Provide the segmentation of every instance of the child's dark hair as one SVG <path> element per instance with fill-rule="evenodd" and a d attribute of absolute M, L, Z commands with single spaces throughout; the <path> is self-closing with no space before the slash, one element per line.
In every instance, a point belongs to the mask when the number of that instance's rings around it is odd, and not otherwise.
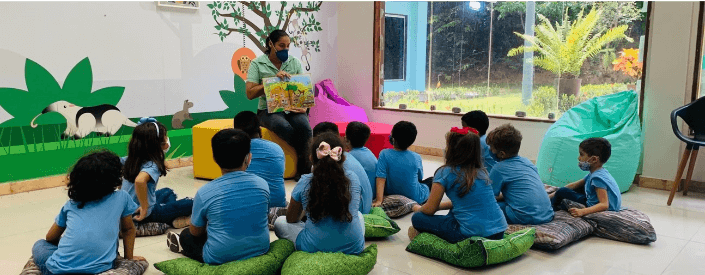
<path fill-rule="evenodd" d="M 345 134 L 347 139 L 350 143 L 353 148 L 358 148 L 363 147 L 369 138 L 371 133 L 370 127 L 361 122 L 354 121 L 356 122 L 351 122 L 347 125 Z"/>
<path fill-rule="evenodd" d="M 490 132 L 487 136 L 486 140 L 487 144 L 492 146 L 498 151 L 504 151 L 507 156 L 510 157 L 518 155 L 521 146 L 522 136 L 520 132 L 510 124 L 505 124 L 496 128 Z"/>
<path fill-rule="evenodd" d="M 161 145 L 166 141 L 165 139 L 167 130 L 165 126 L 158 122 L 146 122 L 135 127 L 128 145 L 128 155 L 125 161 L 123 171 L 123 177 L 130 182 L 134 182 L 136 178 L 141 171 L 142 167 L 146 162 L 151 161 L 156 165 L 162 176 L 166 176 L 167 170 L 165 164 L 165 155 Z M 156 181 L 158 179 L 152 179 Z"/>
<path fill-rule="evenodd" d="M 250 152 L 250 145 L 251 139 L 244 131 L 237 129 L 224 129 L 216 133 L 211 140 L 211 144 L 213 153 L 213 157 L 215 161 L 221 169 L 234 169 L 239 168 L 242 166 L 245 159 Z"/>
<path fill-rule="evenodd" d="M 398 121 L 393 127 L 391 134 L 395 145 L 398 149 L 405 150 L 413 144 L 416 138 L 417 134 L 417 130 L 415 126 L 412 122 L 406 121 Z"/>
<path fill-rule="evenodd" d="M 459 184 L 458 188 L 459 192 L 459 197 L 462 197 L 470 191 L 480 171 L 484 171 L 484 177 L 487 177 L 487 172 L 483 165 L 481 148 L 479 136 L 473 133 L 463 134 L 452 132 L 446 133 L 446 144 L 445 163 L 439 168 L 448 167 L 458 176 L 453 184 Z"/>
<path fill-rule="evenodd" d="M 579 148 L 583 150 L 588 156 L 598 156 L 601 163 L 606 163 L 611 155 L 611 145 L 607 139 L 598 137 L 596 138 L 589 138 L 585 140 L 580 143 Z"/>
<path fill-rule="evenodd" d="M 115 191 L 122 183 L 122 164 L 119 156 L 112 152 L 105 150 L 95 152 L 91 153 L 79 159 L 72 168 L 68 176 L 68 195 L 70 199 L 78 204 L 78 208 L 82 209 L 86 203 L 99 200 Z"/>
<path fill-rule="evenodd" d="M 326 132 L 330 132 L 339 136 L 340 135 L 338 126 L 334 123 L 330 122 L 319 122 L 312 130 L 312 136 L 315 137 L 321 134 Z"/>
<path fill-rule="evenodd" d="M 471 127 L 475 129 L 479 132 L 479 136 L 484 136 L 489 126 L 489 119 L 483 111 L 479 110 L 475 110 L 467 113 L 462 116 L 461 120 L 464 124 L 463 126 Z"/>
<path fill-rule="evenodd" d="M 281 37 L 286 37 L 290 36 L 284 31 L 280 30 L 276 29 L 278 30 L 273 30 L 266 39 L 265 44 L 266 50 L 265 48 L 265 53 L 270 54 L 270 53 L 272 49 L 269 43 L 270 41 L 273 45 L 277 43 Z"/>
<path fill-rule="evenodd" d="M 250 138 L 257 138 L 262 136 L 261 131 L 259 119 L 255 113 L 251 111 L 242 111 L 234 117 L 234 128 L 239 129 L 243 131 L 248 134 Z"/>
<path fill-rule="evenodd" d="M 350 182 L 346 175 L 343 166 L 346 157 L 341 153 L 339 162 L 334 160 L 328 155 L 320 159 L 317 158 L 317 150 L 322 141 L 329 144 L 331 149 L 338 147 L 344 148 L 339 136 L 327 132 L 314 137 L 309 150 L 314 168 L 312 174 L 309 192 L 309 200 L 306 210 L 313 222 L 319 221 L 326 217 L 330 216 L 335 220 L 343 222 L 348 222 L 352 221 L 352 216 L 349 211 L 349 204 L 352 199 L 350 191 Z"/>

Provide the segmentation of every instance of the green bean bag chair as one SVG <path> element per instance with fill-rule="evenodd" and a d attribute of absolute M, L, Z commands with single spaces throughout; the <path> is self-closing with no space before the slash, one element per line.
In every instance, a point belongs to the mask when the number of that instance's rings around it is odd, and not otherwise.
<path fill-rule="evenodd" d="M 401 230 L 398 225 L 386 215 L 385 211 L 380 207 L 375 207 L 371 209 L 370 214 L 364 214 L 363 216 L 365 224 L 365 238 L 372 238 L 387 237 L 397 233 Z"/>
<path fill-rule="evenodd" d="M 243 274 L 275 274 L 281 268 L 285 261 L 295 250 L 295 246 L 291 241 L 280 239 L 270 243 L 270 250 L 266 254 L 244 260 L 231 262 L 220 265 L 208 265 L 189 258 L 181 258 L 160 262 L 154 264 L 155 268 L 168 275 L 220 275 Z"/>
<path fill-rule="evenodd" d="M 535 237 L 535 232 L 534 228 L 527 228 L 510 234 L 506 234 L 503 240 L 491 240 L 480 237 L 473 237 L 454 244 L 448 242 L 435 235 L 428 233 L 422 233 L 415 237 L 411 243 L 406 248 L 407 251 L 446 262 L 450 264 L 466 268 L 471 267 L 476 267 L 495 264 L 505 262 L 515 258 L 525 253 L 533 245 Z"/>
<path fill-rule="evenodd" d="M 283 275 L 326 275 L 330 274 L 349 275 L 368 274 L 374 267 L 376 263 L 378 250 L 376 244 L 371 244 L 358 255 L 347 255 L 339 252 L 335 253 L 318 252 L 314 253 L 309 253 L 301 251 L 294 252 L 285 262 L 281 273 Z"/>

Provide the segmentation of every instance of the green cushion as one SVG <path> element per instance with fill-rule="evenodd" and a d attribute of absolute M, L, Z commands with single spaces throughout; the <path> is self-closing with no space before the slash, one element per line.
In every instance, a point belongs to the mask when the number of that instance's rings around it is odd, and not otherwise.
<path fill-rule="evenodd" d="M 389 218 L 381 207 L 375 207 L 371 209 L 369 214 L 363 215 L 365 224 L 365 238 L 383 237 L 387 237 L 397 233 L 401 230 L 398 225 L 394 221 Z"/>
<path fill-rule="evenodd" d="M 220 265 L 208 265 L 189 258 L 180 258 L 157 263 L 154 264 L 155 268 L 168 275 L 211 275 L 250 274 L 275 274 L 282 266 L 284 262 L 295 250 L 295 246 L 291 241 L 281 239 L 270 243 L 270 249 L 266 254 L 248 259 L 244 260 L 227 263 Z"/>
<path fill-rule="evenodd" d="M 312 275 L 343 274 L 349 275 L 368 274 L 374 268 L 377 258 L 377 244 L 371 244 L 358 255 L 347 255 L 340 252 L 334 253 L 319 252 L 313 253 L 309 253 L 301 251 L 294 252 L 285 262 L 281 273 L 283 275 L 297 275 L 301 274 Z"/>
<path fill-rule="evenodd" d="M 502 240 L 491 240 L 479 237 L 470 238 L 454 244 L 448 242 L 435 235 L 427 233 L 421 233 L 407 246 L 406 250 L 418 254 L 443 261 L 457 266 L 466 267 L 475 267 L 500 263 L 508 261 L 521 255 L 527 251 L 533 244 L 535 237 L 535 232 L 534 228 L 527 228 L 510 234 L 506 234 Z"/>

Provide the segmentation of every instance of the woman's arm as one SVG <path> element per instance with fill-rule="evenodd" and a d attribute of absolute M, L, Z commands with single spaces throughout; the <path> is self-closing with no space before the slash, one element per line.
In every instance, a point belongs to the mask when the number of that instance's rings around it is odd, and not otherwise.
<path fill-rule="evenodd" d="M 264 95 L 264 85 L 251 82 L 246 82 L 246 94 L 248 99 L 251 100 L 261 96 Z"/>
<path fill-rule="evenodd" d="M 384 190 L 386 182 L 386 179 L 377 177 L 375 186 L 376 188 L 376 197 L 373 201 L 372 206 L 375 207 L 380 207 L 382 203 L 384 195 Z"/>
<path fill-rule="evenodd" d="M 437 210 L 438 212 L 444 193 L 444 187 L 439 183 L 433 183 L 428 199 L 425 204 L 421 207 L 420 211 L 427 215 L 434 215 Z M 446 203 L 444 206 L 448 206 Z"/>
<path fill-rule="evenodd" d="M 62 235 L 66 228 L 58 226 L 56 223 L 53 223 L 52 227 L 51 227 L 46 236 L 46 241 L 53 244 L 57 244 L 57 246 Z"/>
<path fill-rule="evenodd" d="M 150 205 L 147 196 L 148 196 L 147 185 L 151 177 L 148 173 L 144 172 L 140 172 L 136 178 L 134 183 L 135 187 L 135 192 L 138 198 L 140 205 L 137 211 L 138 215 L 135 219 L 138 221 L 142 221 L 147 217 L 147 213 Z"/>
<path fill-rule="evenodd" d="M 300 221 L 304 213 L 302 203 L 298 202 L 292 198 L 287 208 L 287 210 L 286 219 L 288 223 L 296 223 Z"/>

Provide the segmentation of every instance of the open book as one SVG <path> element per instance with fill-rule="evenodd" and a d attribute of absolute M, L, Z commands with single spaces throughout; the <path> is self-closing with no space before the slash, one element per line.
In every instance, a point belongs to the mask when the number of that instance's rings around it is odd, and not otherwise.
<path fill-rule="evenodd" d="M 299 75 L 292 75 L 290 79 L 286 80 L 282 80 L 278 77 L 264 78 L 263 80 L 264 90 L 267 102 L 268 112 L 273 113 L 280 112 L 296 108 L 309 108 L 314 106 L 314 102 L 313 85 L 310 74 L 301 74 Z"/>

